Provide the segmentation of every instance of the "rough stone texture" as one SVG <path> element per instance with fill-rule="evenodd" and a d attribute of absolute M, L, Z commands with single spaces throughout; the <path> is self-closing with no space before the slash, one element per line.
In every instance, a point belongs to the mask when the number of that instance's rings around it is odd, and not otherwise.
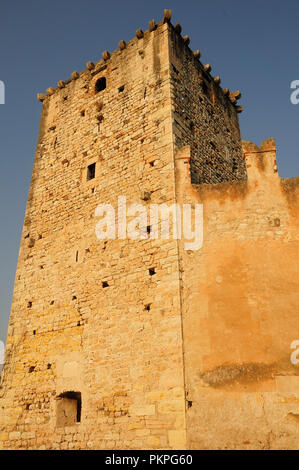
<path fill-rule="evenodd" d="M 180 201 L 203 204 L 204 216 L 204 238 L 202 250 L 196 251 L 185 251 L 180 241 L 180 262 L 182 303 L 184 358 L 187 407 L 187 447 L 193 449 L 299 449 L 299 431 L 297 418 L 299 410 L 299 367 L 291 363 L 291 343 L 298 338 L 299 310 L 299 269 L 298 265 L 299 241 L 298 221 L 299 209 L 299 178 L 281 180 L 277 171 L 275 145 L 273 139 L 268 139 L 260 148 L 248 142 L 243 143 L 244 154 L 248 177 L 247 181 L 213 184 L 192 185 L 186 166 L 180 158 L 189 159 L 190 147 L 178 150 L 177 194 Z"/>
<path fill-rule="evenodd" d="M 203 67 L 167 20 L 139 39 L 135 38 L 103 60 L 67 81 L 64 88 L 53 89 L 44 97 L 40 130 L 20 249 L 0 392 L 0 449 L 93 449 L 298 448 L 298 370 L 289 364 L 290 342 L 295 339 L 299 308 L 298 287 L 298 179 L 279 180 L 272 141 L 267 141 L 261 149 L 249 143 L 245 144 L 245 163 L 243 158 L 236 108 L 213 80 L 202 89 Z M 189 252 L 175 240 L 98 240 L 95 235 L 95 209 L 99 203 L 110 203 L 116 208 L 118 195 L 126 195 L 128 203 L 152 203 L 199 202 L 204 204 L 204 244 L 202 250 Z M 81 421 L 67 426 L 75 412 L 75 403 L 69 400 L 70 392 L 82 393 Z M 96 94 L 95 84 L 102 77 L 106 77 L 106 88 Z M 95 163 L 95 178 L 87 181 L 87 167 Z M 150 268 L 155 268 L 155 275 L 149 276 Z"/>

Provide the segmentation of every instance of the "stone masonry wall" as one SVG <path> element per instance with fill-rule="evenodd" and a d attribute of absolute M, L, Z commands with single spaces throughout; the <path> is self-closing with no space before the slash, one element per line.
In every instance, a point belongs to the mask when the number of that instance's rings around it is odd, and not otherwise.
<path fill-rule="evenodd" d="M 6 362 L 2 379 L 0 405 L 0 448 L 39 449 L 88 449 L 181 448 L 185 446 L 185 414 L 177 242 L 172 240 L 98 240 L 95 235 L 95 209 L 99 203 L 110 203 L 117 208 L 117 196 L 127 196 L 127 203 L 173 203 L 175 196 L 169 65 L 168 24 L 160 23 L 155 30 L 145 32 L 143 37 L 134 39 L 90 70 L 86 70 L 44 99 L 41 125 L 19 256 L 7 342 Z M 57 413 L 61 414 L 61 395 L 69 392 L 82 393 L 81 422 L 60 427 Z M 106 77 L 106 90 L 95 93 L 95 84 L 100 77 Z M 96 162 L 95 178 L 87 181 L 87 167 Z M 67 399 L 66 415 L 72 412 L 72 407 Z M 155 275 L 149 275 L 150 268 L 155 268 Z"/>

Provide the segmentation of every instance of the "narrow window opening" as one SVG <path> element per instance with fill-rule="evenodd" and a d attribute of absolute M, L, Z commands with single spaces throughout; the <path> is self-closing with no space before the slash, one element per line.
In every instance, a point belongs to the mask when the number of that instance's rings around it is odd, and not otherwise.
<path fill-rule="evenodd" d="M 106 78 L 104 77 L 99 78 L 96 82 L 95 87 L 96 94 L 97 93 L 105 89 L 106 87 Z"/>
<path fill-rule="evenodd" d="M 179 74 L 179 72 L 173 64 L 171 64 L 172 68 L 174 72 L 174 73 Z"/>
<path fill-rule="evenodd" d="M 27 305 L 27 308 L 32 308 L 32 301 L 29 301 Z"/>
<path fill-rule="evenodd" d="M 94 163 L 90 165 L 87 168 L 87 181 L 88 181 L 95 178 L 95 173 L 96 163 Z"/>
<path fill-rule="evenodd" d="M 36 335 L 36 330 L 33 330 L 33 335 Z"/>
<path fill-rule="evenodd" d="M 80 392 L 68 391 L 70 392 L 65 392 L 60 395 L 56 398 L 57 402 L 57 426 L 61 427 L 74 425 L 77 423 L 81 422 L 81 415 L 82 401 Z"/>
<path fill-rule="evenodd" d="M 48 370 L 51 369 L 52 365 L 49 363 L 48 362 L 47 367 Z"/>
<path fill-rule="evenodd" d="M 157 268 L 150 268 L 149 271 L 150 276 L 152 276 L 156 274 L 156 273 L 155 269 Z"/>
<path fill-rule="evenodd" d="M 85 110 L 82 110 L 81 112 L 81 116 L 84 117 L 85 115 Z"/>
<path fill-rule="evenodd" d="M 78 251 L 76 251 L 76 262 L 78 262 Z"/>
<path fill-rule="evenodd" d="M 188 407 L 189 408 L 191 408 L 193 403 L 191 403 L 193 402 L 189 400 L 187 401 Z"/>
<path fill-rule="evenodd" d="M 50 305 L 54 305 L 55 301 L 53 299 L 50 303 Z"/>
<path fill-rule="evenodd" d="M 148 226 L 147 227 L 147 232 L 149 235 L 152 231 L 152 226 L 150 225 Z"/>

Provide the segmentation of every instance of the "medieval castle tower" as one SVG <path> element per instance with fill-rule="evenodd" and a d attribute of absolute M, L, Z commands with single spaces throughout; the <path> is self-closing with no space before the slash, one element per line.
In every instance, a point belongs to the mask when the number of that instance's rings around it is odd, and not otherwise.
<path fill-rule="evenodd" d="M 199 51 L 190 51 L 188 36 L 182 37 L 180 25 L 171 25 L 170 11 L 166 10 L 161 23 L 150 22 L 148 31 L 137 30 L 133 41 L 119 41 L 119 49 L 112 53 L 105 51 L 101 60 L 95 64 L 89 62 L 83 72 L 38 96 L 42 104 L 41 124 L 19 255 L 0 392 L 0 449 L 299 449 L 299 367 L 290 361 L 291 343 L 298 338 L 299 312 L 299 178 L 283 179 L 278 175 L 274 140 L 266 140 L 260 147 L 241 140 L 238 119 L 240 93 L 221 88 L 220 77 L 212 77 L 210 65 L 201 65 Z M 101 203 L 116 205 L 119 195 L 126 196 L 128 203 L 203 204 L 203 246 L 198 250 L 186 250 L 182 240 L 160 238 L 99 240 L 95 235 L 96 207 Z"/>

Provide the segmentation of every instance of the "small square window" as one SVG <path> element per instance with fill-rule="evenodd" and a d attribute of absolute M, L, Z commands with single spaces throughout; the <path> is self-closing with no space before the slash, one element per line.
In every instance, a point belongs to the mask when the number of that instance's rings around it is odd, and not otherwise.
<path fill-rule="evenodd" d="M 57 402 L 57 406 L 56 410 L 57 414 L 57 421 L 56 423 L 58 427 L 71 426 L 81 421 L 81 405 L 82 407 L 81 392 L 75 392 L 71 391 L 63 393 L 56 398 Z"/>
<path fill-rule="evenodd" d="M 87 181 L 88 181 L 95 178 L 95 175 L 96 163 L 94 163 L 90 165 L 87 168 Z"/>

